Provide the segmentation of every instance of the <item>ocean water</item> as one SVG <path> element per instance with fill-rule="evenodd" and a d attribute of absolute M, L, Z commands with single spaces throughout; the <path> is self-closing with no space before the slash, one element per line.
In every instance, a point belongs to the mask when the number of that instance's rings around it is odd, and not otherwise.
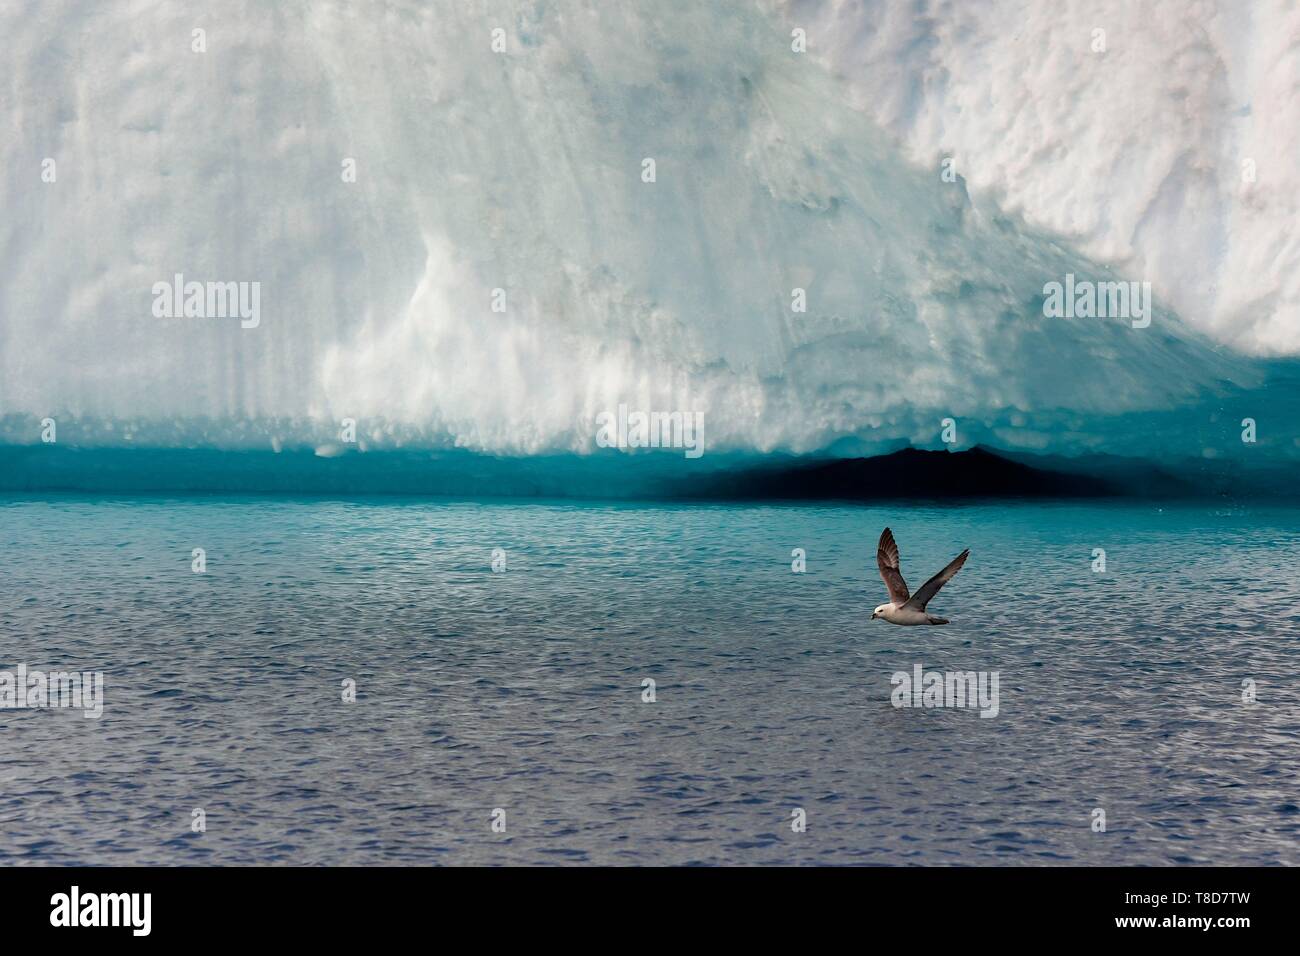
<path fill-rule="evenodd" d="M 1300 864 L 1300 640 L 1300 511 L 1207 504 L 974 504 L 959 506 L 671 506 L 505 501 L 0 497 L 0 668 L 103 670 L 106 703 L 98 721 L 69 710 L 0 709 L 0 864 L 27 864 L 1194 864 Z M 930 606 L 950 626 L 900 629 L 869 617 L 885 595 L 873 562 L 876 538 L 891 525 L 913 589 L 965 546 L 973 556 Z M 891 706 L 892 672 L 923 669 L 998 671 L 999 713 Z M 792 548 L 806 549 L 807 573 L 791 572 Z M 206 549 L 206 572 L 191 571 L 192 548 Z M 1106 572 L 1093 572 L 1093 548 L 1106 550 Z M 356 703 L 343 702 L 342 681 L 356 681 Z M 191 831 L 194 809 L 205 811 L 206 832 Z M 796 807 L 806 812 L 806 832 L 790 827 Z M 1093 832 L 1094 809 L 1105 810 L 1106 832 Z M 655 701 L 643 701 L 642 680 L 655 680 Z M 491 829 L 494 809 L 504 810 L 505 833 Z M 505 551 L 505 571 L 491 570 L 495 548 Z M 1258 701 L 1242 702 L 1248 678 Z"/>

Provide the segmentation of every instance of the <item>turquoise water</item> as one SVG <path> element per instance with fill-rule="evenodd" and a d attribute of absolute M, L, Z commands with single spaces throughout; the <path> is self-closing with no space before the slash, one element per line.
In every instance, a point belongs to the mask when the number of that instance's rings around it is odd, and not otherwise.
<path fill-rule="evenodd" d="M 672 506 L 457 501 L 0 497 L 0 668 L 103 670 L 106 702 L 99 721 L 70 710 L 0 709 L 0 861 L 7 863 L 642 863 L 1147 864 L 1300 862 L 1300 579 L 1300 511 L 1208 505 L 1004 504 L 932 507 Z M 902 629 L 868 618 L 885 593 L 874 567 L 875 540 L 891 525 L 913 589 L 964 546 L 972 559 L 930 605 L 950 626 Z M 999 714 L 985 720 L 975 710 L 891 707 L 892 672 L 925 669 L 999 672 Z M 791 549 L 806 549 L 807 573 L 791 573 Z M 192 572 L 192 548 L 206 549 L 206 572 Z M 1093 572 L 1093 548 L 1106 549 L 1106 572 Z M 1243 679 L 1254 680 L 1259 701 L 1243 703 Z M 342 681 L 356 681 L 356 703 L 342 701 Z M 806 833 L 790 829 L 794 809 L 806 812 Z M 191 831 L 194 809 L 205 811 L 206 832 Z M 1096 808 L 1106 811 L 1106 832 L 1091 829 Z M 505 810 L 505 833 L 490 828 L 496 808 Z M 491 570 L 494 548 L 505 551 L 505 571 Z M 655 701 L 643 702 L 643 679 L 655 680 Z"/>

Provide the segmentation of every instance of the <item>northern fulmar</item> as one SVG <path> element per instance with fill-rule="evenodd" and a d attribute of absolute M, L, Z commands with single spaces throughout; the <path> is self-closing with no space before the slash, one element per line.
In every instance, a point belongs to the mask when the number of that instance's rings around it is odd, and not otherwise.
<path fill-rule="evenodd" d="M 926 605 L 961 568 L 969 555 L 969 549 L 964 550 L 944 568 L 923 584 L 915 594 L 910 595 L 899 569 L 899 553 L 890 528 L 886 527 L 879 540 L 877 554 L 878 567 L 888 591 L 890 602 L 876 607 L 872 615 L 873 620 L 879 618 L 896 625 L 949 624 L 949 620 L 926 613 Z"/>

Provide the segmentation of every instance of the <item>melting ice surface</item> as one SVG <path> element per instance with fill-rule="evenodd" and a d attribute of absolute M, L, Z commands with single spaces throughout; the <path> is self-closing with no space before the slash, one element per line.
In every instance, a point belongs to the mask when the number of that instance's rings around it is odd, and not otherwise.
<path fill-rule="evenodd" d="M 59 421 L 59 441 L 80 447 L 319 448 L 329 454 L 343 418 L 356 419 L 360 449 L 453 447 L 510 455 L 591 451 L 599 413 L 619 406 L 704 412 L 710 450 L 876 453 L 903 444 L 935 445 L 943 417 L 959 421 L 960 444 L 1053 452 L 1101 451 L 1171 459 L 1243 454 L 1240 419 L 1260 420 L 1256 456 L 1293 457 L 1298 448 L 1283 425 L 1299 407 L 1293 367 L 1266 366 L 1217 345 L 1159 304 L 1149 329 L 1118 319 L 1046 319 L 1043 285 L 1062 278 L 1129 279 L 998 209 L 996 189 L 974 194 L 897 147 L 818 58 L 791 53 L 788 23 L 769 11 L 664 0 L 653 4 L 538 3 L 388 4 L 371 7 L 235 3 L 195 15 L 184 5 L 51 5 L 3 12 L 4 62 L 18 93 L 16 136 L 3 137 L 5 205 L 0 313 L 0 442 L 34 444 L 46 416 Z M 260 282 L 261 322 L 253 329 L 230 319 L 156 319 L 150 289 L 179 273 L 198 281 Z M 43 156 L 57 160 L 57 182 L 33 186 Z M 190 50 L 195 22 L 207 31 L 207 52 Z M 491 51 L 492 25 L 506 29 L 506 53 Z M 806 290 L 808 312 L 791 311 L 793 289 Z M 645 159 L 655 160 L 655 182 L 642 181 Z M 490 309 L 499 288 L 507 308 Z"/>

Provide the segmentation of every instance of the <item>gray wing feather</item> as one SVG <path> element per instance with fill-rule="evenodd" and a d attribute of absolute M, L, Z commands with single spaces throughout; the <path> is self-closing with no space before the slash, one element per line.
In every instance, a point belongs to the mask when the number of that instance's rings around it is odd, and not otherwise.
<path fill-rule="evenodd" d="M 928 603 L 938 592 L 961 568 L 971 552 L 967 548 L 942 570 L 927 581 L 907 600 L 907 606 L 917 610 L 924 611 Z"/>
<path fill-rule="evenodd" d="M 899 570 L 899 553 L 891 531 L 887 526 L 883 532 L 878 543 L 877 560 L 879 571 L 888 591 L 891 603 L 901 604 L 909 599 L 908 588 Z"/>

